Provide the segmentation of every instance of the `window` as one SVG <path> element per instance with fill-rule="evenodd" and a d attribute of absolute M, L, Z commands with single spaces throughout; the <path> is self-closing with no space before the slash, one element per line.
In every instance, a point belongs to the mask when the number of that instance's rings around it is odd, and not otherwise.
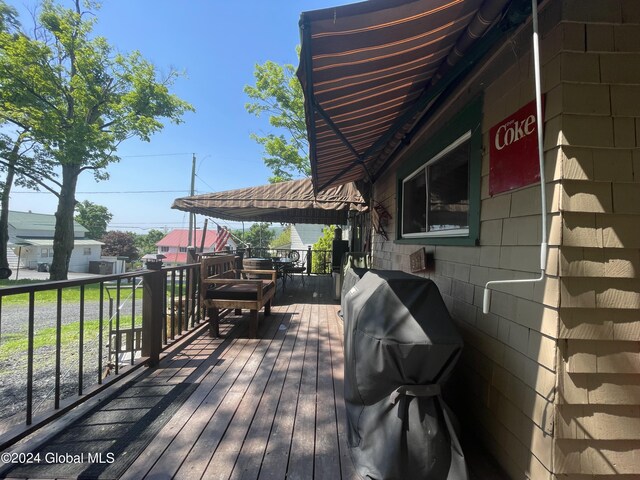
<path fill-rule="evenodd" d="M 179 252 L 182 253 L 186 253 L 187 251 L 187 247 L 179 247 Z"/>
<path fill-rule="evenodd" d="M 482 99 L 476 98 L 429 137 L 417 141 L 397 172 L 397 190 L 398 209 L 396 219 L 396 243 L 458 245 L 476 245 L 479 237 L 480 213 L 480 192 L 482 149 L 481 119 L 482 115 Z"/>
<path fill-rule="evenodd" d="M 164 253 L 169 252 L 169 247 L 167 246 L 161 246 L 160 248 L 160 252 Z"/>
<path fill-rule="evenodd" d="M 41 248 L 41 258 L 45 258 L 49 257 L 49 249 L 47 248 Z"/>
<path fill-rule="evenodd" d="M 91 247 L 84 247 L 83 252 L 84 256 L 91 255 L 92 251 L 91 253 Z"/>
<path fill-rule="evenodd" d="M 471 131 L 469 131 L 428 161 L 425 165 L 414 172 L 403 181 L 402 237 L 440 235 L 444 233 L 451 235 L 468 235 L 469 219 L 469 168 Z"/>

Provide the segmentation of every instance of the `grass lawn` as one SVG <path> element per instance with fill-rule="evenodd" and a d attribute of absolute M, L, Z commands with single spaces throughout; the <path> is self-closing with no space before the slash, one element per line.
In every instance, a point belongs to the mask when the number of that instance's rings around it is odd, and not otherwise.
<path fill-rule="evenodd" d="M 28 347 L 28 341 L 26 333 L 15 333 L 11 334 L 3 335 L 0 347 L 0 361 L 6 360 L 12 357 L 26 354 Z M 66 324 L 61 326 L 61 349 L 64 350 L 74 345 L 77 345 L 79 338 L 79 322 Z M 55 347 L 56 341 L 56 327 L 49 327 L 38 331 L 34 336 L 34 351 L 47 347 Z M 84 325 L 84 338 L 85 344 L 96 339 L 99 333 L 99 320 L 85 320 Z M 120 318 L 120 329 L 123 331 L 131 327 L 131 316 L 124 316 Z M 103 321 L 103 335 L 108 335 L 108 320 Z M 142 321 L 141 316 L 136 316 L 136 326 L 142 326 Z"/>
<path fill-rule="evenodd" d="M 98 283 L 84 285 L 84 295 L 85 301 L 99 301 L 100 295 L 100 284 Z M 40 304 L 45 303 L 55 303 L 57 300 L 57 289 L 44 291 L 35 293 L 35 301 Z M 80 287 L 69 287 L 62 289 L 62 298 L 63 302 L 80 302 Z M 25 294 L 2 296 L 2 305 L 27 305 L 29 296 Z M 44 283 L 33 280 L 20 280 L 16 281 L 4 280 L 0 280 L 0 287 L 6 287 L 23 285 L 27 284 Z M 128 297 L 132 291 L 128 284 L 122 282 L 121 287 L 121 302 Z M 136 301 L 142 299 L 142 289 L 140 286 L 136 291 Z M 104 301 L 108 302 L 109 295 L 105 287 L 104 296 Z M 116 293 L 114 284 L 110 294 L 115 299 Z"/>

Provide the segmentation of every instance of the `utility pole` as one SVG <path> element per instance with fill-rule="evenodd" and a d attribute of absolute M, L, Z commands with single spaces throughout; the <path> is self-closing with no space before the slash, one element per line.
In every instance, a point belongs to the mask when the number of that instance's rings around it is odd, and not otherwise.
<path fill-rule="evenodd" d="M 193 236 L 194 224 L 194 220 L 195 214 L 190 212 L 189 217 L 189 221 L 188 242 L 188 246 L 193 246 L 193 241 L 195 240 Z M 193 196 L 195 192 L 195 178 L 196 160 L 196 156 L 194 152 L 192 155 L 192 165 L 191 178 L 190 195 Z"/>

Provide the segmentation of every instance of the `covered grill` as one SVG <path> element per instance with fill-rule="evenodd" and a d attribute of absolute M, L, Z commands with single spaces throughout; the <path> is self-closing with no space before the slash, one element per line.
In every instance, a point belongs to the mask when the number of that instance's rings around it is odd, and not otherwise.
<path fill-rule="evenodd" d="M 430 280 L 398 271 L 380 271 L 370 270 L 344 294 L 343 309 L 345 324 L 345 400 L 348 423 L 348 441 L 355 467 L 362 477 L 380 479 L 445 479 L 458 480 L 467 478 L 465 462 L 449 414 L 440 394 L 441 384 L 450 374 L 461 352 L 463 343 L 454 326 L 436 285 Z"/>

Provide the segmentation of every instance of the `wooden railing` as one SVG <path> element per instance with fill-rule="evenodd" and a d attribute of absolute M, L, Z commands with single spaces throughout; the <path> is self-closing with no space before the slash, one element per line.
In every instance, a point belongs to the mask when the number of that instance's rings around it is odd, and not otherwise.
<path fill-rule="evenodd" d="M 143 365 L 153 366 L 158 363 L 163 350 L 201 324 L 200 302 L 198 293 L 200 264 L 183 266 L 64 281 L 46 282 L 0 288 L 0 381 L 3 401 L 12 403 L 0 410 L 6 419 L 0 421 L 0 450 L 13 443 Z"/>
<path fill-rule="evenodd" d="M 0 450 L 11 444 L 144 365 L 153 366 L 158 364 L 163 350 L 203 323 L 199 292 L 199 262 L 182 266 L 63 281 L 35 283 L 0 288 L 0 398 L 6 403 L 0 410 Z M 263 257 L 289 257 L 295 250 L 308 275 L 331 273 L 331 252 L 306 250 L 276 249 L 255 249 L 244 254 Z"/>

